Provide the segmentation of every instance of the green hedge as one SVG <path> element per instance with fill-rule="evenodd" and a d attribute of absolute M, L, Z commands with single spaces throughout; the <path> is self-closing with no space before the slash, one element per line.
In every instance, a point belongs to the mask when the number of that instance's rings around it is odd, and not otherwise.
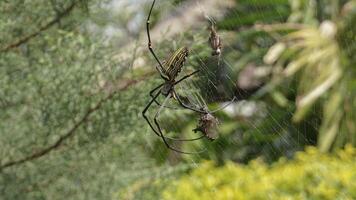
<path fill-rule="evenodd" d="M 311 147 L 307 148 L 305 152 L 298 153 L 293 160 L 282 159 L 272 165 L 268 165 L 259 160 L 256 160 L 247 165 L 241 165 L 230 162 L 221 167 L 217 167 L 211 162 L 206 162 L 202 164 L 188 175 L 183 176 L 178 180 L 167 186 L 162 195 L 164 199 L 185 199 L 189 200 L 212 199 L 216 200 L 235 199 L 340 199 L 356 199 L 356 148 L 349 146 L 333 155 L 323 154 Z"/>

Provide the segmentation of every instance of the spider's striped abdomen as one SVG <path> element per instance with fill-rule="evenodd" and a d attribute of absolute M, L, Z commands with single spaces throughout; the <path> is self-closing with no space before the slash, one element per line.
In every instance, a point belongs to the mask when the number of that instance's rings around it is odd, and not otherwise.
<path fill-rule="evenodd" d="M 168 58 L 164 64 L 165 69 L 164 73 L 167 77 L 170 80 L 174 80 L 178 75 L 180 71 L 181 71 L 185 61 L 189 53 L 189 51 L 187 47 L 182 47 L 173 53 L 173 55 Z"/>

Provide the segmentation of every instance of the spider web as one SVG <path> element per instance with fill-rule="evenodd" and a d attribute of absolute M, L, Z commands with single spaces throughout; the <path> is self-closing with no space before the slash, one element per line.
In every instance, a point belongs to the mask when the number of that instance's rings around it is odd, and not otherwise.
<path fill-rule="evenodd" d="M 209 33 L 207 29 L 210 23 L 207 18 L 212 19 L 201 6 L 201 12 L 206 22 L 200 23 L 203 28 L 196 28 L 191 31 L 180 36 L 177 42 L 175 41 L 172 50 L 189 43 L 190 55 L 180 76 L 197 69 L 201 70 L 196 76 L 185 81 L 175 87 L 178 93 L 186 98 L 190 104 L 200 108 L 205 107 L 209 110 L 213 110 L 228 103 L 234 95 L 238 100 L 215 114 L 220 122 L 219 128 L 220 138 L 213 142 L 202 141 L 186 142 L 171 142 L 172 146 L 195 151 L 207 148 L 211 150 L 206 154 L 184 157 L 192 162 L 198 161 L 202 158 L 209 159 L 214 158 L 216 152 L 233 151 L 243 151 L 252 157 L 263 154 L 266 160 L 273 160 L 281 155 L 292 156 L 294 152 L 302 148 L 301 144 L 313 144 L 312 136 L 305 135 L 307 129 L 317 130 L 319 124 L 318 120 L 312 121 L 300 126 L 296 126 L 290 123 L 294 110 L 290 108 L 281 108 L 276 109 L 275 105 L 271 105 L 264 99 L 275 98 L 274 94 L 265 93 L 265 81 L 271 74 L 273 69 L 258 61 L 254 63 L 253 59 L 246 59 L 242 54 L 241 46 L 236 46 L 235 40 L 229 31 L 218 31 L 223 41 L 223 50 L 221 56 L 211 56 L 211 50 L 208 43 Z M 199 114 L 187 110 L 164 108 L 159 120 L 165 134 L 170 137 L 187 138 L 193 138 L 198 136 L 192 131 L 198 122 Z M 287 93 L 296 93 L 295 89 L 287 84 L 278 86 L 280 90 L 287 91 Z M 237 152 L 236 156 L 224 158 L 234 160 L 245 160 Z M 167 106 L 179 108 L 178 104 L 172 99 Z M 262 46 L 270 42 L 268 38 L 258 41 Z M 318 113 L 318 107 L 312 111 L 312 115 Z M 258 150 L 253 149 L 255 145 L 262 147 Z M 263 99 L 255 97 L 262 93 Z M 171 45 L 164 42 L 159 45 Z M 229 30 L 234 27 L 224 27 Z M 172 6 L 179 8 L 179 4 Z M 240 15 L 236 12 L 231 15 Z M 233 130 L 226 131 L 229 127 Z M 257 61 L 263 58 L 256 58 Z M 177 160 L 182 156 L 178 155 Z M 164 58 L 164 54 L 159 57 Z M 160 98 L 161 103 L 164 98 Z M 274 139 L 264 139 L 269 137 Z"/>
<path fill-rule="evenodd" d="M 63 60 L 67 60 L 69 66 L 58 76 L 54 76 L 60 86 L 52 88 L 53 84 L 51 79 L 43 88 L 52 91 L 56 96 L 47 93 L 42 101 L 33 99 L 38 107 L 30 106 L 31 98 L 25 99 L 24 111 L 29 110 L 31 115 L 52 116 L 53 124 L 46 124 L 45 119 L 39 122 L 35 121 L 27 126 L 17 126 L 13 121 L 0 124 L 6 134 L 2 134 L 0 142 L 4 150 L 0 153 L 5 159 L 20 158 L 36 150 L 54 143 L 61 133 L 69 128 L 62 124 L 71 123 L 81 116 L 81 112 L 89 108 L 100 98 L 90 94 L 79 95 L 82 90 L 75 88 L 76 80 L 83 80 L 81 76 L 69 81 L 66 75 L 73 74 L 91 78 L 80 85 L 91 87 L 98 87 L 93 83 L 106 78 L 113 83 L 102 86 L 109 91 L 122 83 L 132 83 L 126 80 L 139 80 L 145 78 L 143 82 L 119 92 L 109 101 L 103 103 L 101 108 L 90 117 L 60 149 L 38 159 L 1 172 L 0 184 L 10 200 L 20 190 L 20 199 L 63 198 L 63 191 L 69 191 L 67 195 L 75 199 L 87 199 L 94 196 L 98 199 L 109 199 L 121 194 L 135 194 L 146 189 L 155 180 L 168 182 L 192 169 L 200 167 L 201 160 L 213 160 L 219 163 L 229 160 L 241 163 L 260 157 L 268 161 L 273 160 L 282 155 L 292 156 L 295 151 L 301 148 L 301 143 L 311 144 L 309 130 L 317 130 L 320 123 L 317 118 L 301 126 L 290 123 L 295 110 L 290 107 L 276 106 L 275 99 L 278 99 L 278 94 L 266 92 L 260 98 L 253 95 L 263 91 L 265 82 L 271 75 L 272 69 L 260 62 L 262 58 L 261 54 L 255 55 L 254 49 L 245 50 L 244 31 L 238 32 L 235 25 L 227 25 L 217 30 L 223 41 L 223 50 L 221 56 L 211 56 L 211 49 L 208 43 L 209 33 L 207 16 L 219 23 L 226 15 L 220 10 L 207 7 L 208 2 L 221 2 L 212 0 L 201 1 L 199 6 L 200 20 L 194 21 L 194 27 L 184 28 L 184 23 L 170 25 L 182 29 L 174 35 L 165 34 L 168 30 L 162 30 L 162 38 L 153 40 L 156 53 L 162 61 L 179 47 L 188 46 L 190 54 L 177 80 L 183 76 L 199 69 L 199 73 L 176 86 L 177 93 L 184 97 L 189 104 L 198 108 L 206 107 L 210 111 L 225 105 L 235 96 L 238 100 L 213 115 L 219 119 L 218 139 L 211 141 L 205 139 L 188 142 L 168 142 L 175 148 L 191 152 L 207 149 L 203 154 L 185 155 L 168 151 L 160 137 L 155 135 L 141 115 L 142 110 L 149 101 L 148 91 L 162 82 L 157 73 L 154 77 L 144 77 L 140 73 L 157 65 L 147 48 L 147 42 L 142 43 L 134 41 L 147 40 L 144 26 L 148 7 L 152 1 L 113 0 L 103 6 L 93 6 L 108 14 L 108 23 L 103 29 L 99 23 L 84 24 L 93 35 L 102 35 L 104 43 L 112 44 L 118 52 L 102 52 L 91 68 L 82 63 L 72 63 L 71 55 L 63 55 Z M 167 106 L 180 109 L 164 108 L 159 118 L 159 122 L 165 135 L 178 138 L 196 138 L 200 134 L 194 132 L 199 120 L 200 114 L 180 107 L 174 99 L 168 99 Z M 157 1 L 154 11 L 152 28 L 159 27 L 164 22 L 168 23 L 181 16 L 189 18 L 187 10 L 197 1 Z M 287 93 L 297 93 L 292 81 L 275 87 Z M 10 114 L 22 125 L 30 116 L 19 116 L 16 110 Z M 34 129 L 39 123 L 43 129 L 42 135 L 30 134 L 26 131 Z M 159 107 L 153 104 L 148 113 L 151 121 Z M 56 70 L 46 68 L 25 74 L 50 73 Z M 258 38 L 256 44 L 263 45 L 269 42 L 270 38 Z M 58 94 L 58 88 L 64 88 L 61 82 L 66 83 L 65 95 Z M 86 51 L 101 51 L 96 43 Z M 145 49 L 140 53 L 126 56 L 140 48 Z M 118 54 L 124 54 L 124 58 L 118 61 L 114 57 Z M 70 110 L 65 113 L 67 107 L 78 108 L 78 113 Z M 241 13 L 234 11 L 228 15 L 240 17 Z M 311 114 L 317 116 L 319 108 L 315 107 Z M 22 134 L 26 137 L 26 143 L 19 145 L 22 141 Z M 97 54 L 93 52 L 87 59 L 93 59 Z M 160 96 L 157 100 L 162 103 L 166 97 Z M 11 91 L 21 91 L 22 87 L 15 89 L 11 87 Z M 76 105 L 72 105 L 73 99 L 78 99 Z M 282 13 L 272 9 L 277 16 Z M 130 17 L 121 17 L 124 12 Z M 90 71 L 97 67 L 101 70 Z M 119 22 L 117 18 L 125 18 Z M 53 59 L 56 65 L 59 61 Z M 252 51 L 248 55 L 245 51 Z M 21 83 L 23 73 L 19 79 Z M 255 78 L 256 74 L 261 78 Z"/>

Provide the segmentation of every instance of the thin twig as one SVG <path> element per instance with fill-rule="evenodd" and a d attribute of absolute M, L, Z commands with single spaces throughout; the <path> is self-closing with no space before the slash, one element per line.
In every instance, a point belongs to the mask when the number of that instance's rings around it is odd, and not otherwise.
<path fill-rule="evenodd" d="M 78 1 L 74 1 L 62 12 L 57 14 L 55 18 L 51 20 L 46 24 L 39 28 L 37 31 L 30 34 L 21 38 L 18 40 L 2 48 L 1 48 L 0 52 L 5 52 L 11 49 L 19 46 L 27 42 L 31 39 L 37 36 L 43 31 L 47 30 L 48 29 L 60 21 L 61 19 L 62 18 L 66 16 L 72 11 L 75 6 L 77 2 Z"/>

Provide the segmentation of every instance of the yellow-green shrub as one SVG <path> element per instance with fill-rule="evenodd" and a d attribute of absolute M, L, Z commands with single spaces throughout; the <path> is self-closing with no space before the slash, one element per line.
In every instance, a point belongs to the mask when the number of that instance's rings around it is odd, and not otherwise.
<path fill-rule="evenodd" d="M 297 153 L 293 160 L 282 159 L 276 163 L 270 166 L 258 160 L 256 160 L 247 165 L 240 165 L 230 162 L 221 167 L 217 167 L 211 162 L 205 162 L 189 174 L 181 178 L 167 187 L 163 193 L 163 197 L 168 200 L 185 199 L 189 200 L 212 199 L 216 200 L 235 199 L 339 199 L 356 199 L 356 149 L 349 146 L 346 149 L 338 152 L 334 155 L 323 154 L 319 152 L 314 148 L 307 148 L 305 152 Z"/>

